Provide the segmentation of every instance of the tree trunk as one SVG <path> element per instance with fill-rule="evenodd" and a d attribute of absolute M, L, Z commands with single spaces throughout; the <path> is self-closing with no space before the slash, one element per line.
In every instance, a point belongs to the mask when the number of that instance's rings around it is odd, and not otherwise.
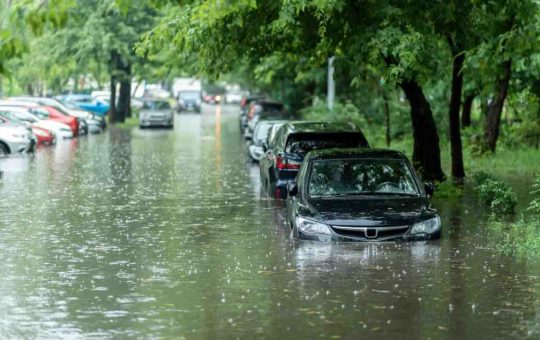
<path fill-rule="evenodd" d="M 502 74 L 497 78 L 495 86 L 495 93 L 493 94 L 493 98 L 490 102 L 487 109 L 487 113 L 485 121 L 484 141 L 485 145 L 485 151 L 495 152 L 497 140 L 499 135 L 500 124 L 501 116 L 504 104 L 508 91 L 511 74 L 511 67 L 512 61 L 508 60 L 503 62 L 502 67 Z"/>
<path fill-rule="evenodd" d="M 110 97 L 109 120 L 109 124 L 115 124 L 117 121 L 116 98 L 116 87 L 118 79 L 117 78 L 117 68 L 119 60 L 119 55 L 116 50 L 112 50 L 110 53 L 109 65 L 110 83 L 110 90 L 111 94 Z"/>
<path fill-rule="evenodd" d="M 126 118 L 131 117 L 131 104 L 130 106 L 131 98 L 131 65 L 127 64 L 122 64 L 121 69 L 123 72 L 120 83 L 120 88 L 118 108 L 119 114 L 119 121 L 124 122 Z"/>
<path fill-rule="evenodd" d="M 464 99 L 463 103 L 461 120 L 461 124 L 462 128 L 471 126 L 471 117 L 472 105 L 476 96 L 475 92 L 470 94 L 468 95 Z"/>
<path fill-rule="evenodd" d="M 111 91 L 110 99 L 109 118 L 109 122 L 113 125 L 116 121 L 116 79 L 115 75 L 111 75 L 110 86 L 110 93 Z"/>
<path fill-rule="evenodd" d="M 413 154 L 413 163 L 417 169 L 421 172 L 424 180 L 436 180 L 441 181 L 445 179 L 445 175 L 442 170 L 440 157 L 439 138 L 436 125 L 433 116 L 430 105 L 426 99 L 422 89 L 415 81 L 402 81 L 399 85 L 403 90 L 410 104 L 410 111 L 413 130 L 414 145 Z"/>
<path fill-rule="evenodd" d="M 461 135 L 460 126 L 460 112 L 462 92 L 463 82 L 463 75 L 462 70 L 465 58 L 465 53 L 458 53 L 453 59 L 451 97 L 449 107 L 449 127 L 451 147 L 451 155 L 452 161 L 451 170 L 454 181 L 461 182 L 465 176 L 463 160 Z"/>
<path fill-rule="evenodd" d="M 386 133 L 386 143 L 387 147 L 390 147 L 391 141 L 390 111 L 388 97 L 386 93 L 383 93 L 383 97 L 384 105 L 383 103 L 385 121 Z"/>
<path fill-rule="evenodd" d="M 126 118 L 130 117 L 131 115 L 130 105 L 131 91 L 130 87 L 131 83 L 124 78 L 120 83 L 120 88 L 118 108 L 119 114 L 119 121 L 124 122 Z"/>

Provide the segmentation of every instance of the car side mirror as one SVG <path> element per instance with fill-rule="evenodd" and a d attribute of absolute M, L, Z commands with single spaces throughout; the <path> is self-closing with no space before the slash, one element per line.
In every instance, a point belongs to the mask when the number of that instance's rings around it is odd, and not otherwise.
<path fill-rule="evenodd" d="M 424 184 L 424 188 L 426 193 L 428 196 L 432 196 L 435 190 L 433 183 L 429 182 L 425 182 Z"/>
<path fill-rule="evenodd" d="M 297 195 L 298 193 L 298 187 L 296 183 L 289 183 L 287 187 L 288 192 L 289 196 L 293 197 Z"/>

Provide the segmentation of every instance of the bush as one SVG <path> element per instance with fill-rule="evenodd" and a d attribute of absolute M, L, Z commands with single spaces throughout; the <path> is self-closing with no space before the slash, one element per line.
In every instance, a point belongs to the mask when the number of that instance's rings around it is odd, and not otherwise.
<path fill-rule="evenodd" d="M 315 120 L 333 122 L 339 122 L 352 123 L 364 133 L 371 146 L 376 145 L 384 140 L 384 131 L 375 129 L 368 122 L 365 115 L 359 111 L 357 107 L 350 102 L 340 103 L 342 102 L 336 102 L 332 111 L 327 108 L 326 102 L 321 99 L 317 98 L 313 106 L 307 107 L 300 111 L 302 118 L 309 120 Z"/>
<path fill-rule="evenodd" d="M 516 196 L 512 189 L 505 183 L 484 172 L 479 172 L 474 175 L 474 177 L 477 183 L 475 190 L 481 200 L 495 212 L 503 213 L 507 214 L 514 213 L 517 202 Z"/>
<path fill-rule="evenodd" d="M 484 171 L 480 170 L 481 171 L 478 171 L 473 174 L 473 178 L 474 178 L 478 186 L 484 184 L 486 180 L 491 179 L 491 180 L 495 180 L 494 176 Z"/>
<path fill-rule="evenodd" d="M 540 256 L 540 220 L 534 218 L 521 216 L 515 221 L 502 221 L 494 216 L 492 216 L 485 222 L 491 232 L 488 236 L 493 238 L 490 242 L 499 250 L 504 253 L 514 255 L 530 257 L 531 256 Z"/>

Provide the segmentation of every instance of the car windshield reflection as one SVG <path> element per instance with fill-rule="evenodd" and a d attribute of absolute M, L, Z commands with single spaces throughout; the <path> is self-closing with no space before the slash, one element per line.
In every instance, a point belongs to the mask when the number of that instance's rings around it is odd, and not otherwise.
<path fill-rule="evenodd" d="M 308 184 L 308 192 L 310 197 L 370 196 L 419 196 L 420 193 L 407 164 L 403 160 L 383 159 L 347 159 L 345 160 L 323 160 L 313 162 L 312 168 Z"/>

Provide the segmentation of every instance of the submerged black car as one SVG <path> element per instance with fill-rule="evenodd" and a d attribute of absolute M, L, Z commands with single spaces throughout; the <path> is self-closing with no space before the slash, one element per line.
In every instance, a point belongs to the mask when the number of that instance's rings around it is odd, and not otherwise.
<path fill-rule="evenodd" d="M 290 181 L 294 181 L 304 157 L 309 151 L 321 149 L 334 148 L 369 147 L 368 143 L 363 133 L 353 125 L 342 123 L 316 122 L 309 121 L 290 122 L 280 127 L 273 138 L 265 146 L 265 154 L 260 160 L 260 174 L 262 190 L 268 195 L 280 199 L 287 198 L 287 185 Z"/>
<path fill-rule="evenodd" d="M 297 182 L 288 185 L 287 222 L 291 227 L 294 237 L 307 240 L 328 241 L 370 241 L 436 239 L 440 237 L 441 229 L 441 222 L 436 210 L 432 208 L 429 197 L 434 190 L 430 184 L 423 185 L 407 158 L 397 151 L 372 149 L 330 149 L 310 152 L 306 157 L 297 177 Z"/>

